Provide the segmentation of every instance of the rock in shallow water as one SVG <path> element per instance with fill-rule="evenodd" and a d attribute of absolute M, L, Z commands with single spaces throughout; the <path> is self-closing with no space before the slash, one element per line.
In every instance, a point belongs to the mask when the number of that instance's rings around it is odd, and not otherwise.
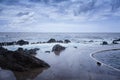
<path fill-rule="evenodd" d="M 24 71 L 26 71 L 37 68 L 43 68 L 50 67 L 47 63 L 29 54 L 22 53 L 18 51 L 10 51 L 6 49 L 5 49 L 2 47 L 0 47 L 0 67 L 2 67 L 4 69 L 9 69 L 15 71 L 21 71 L 19 72 Z"/>
<path fill-rule="evenodd" d="M 52 51 L 54 52 L 55 51 L 59 51 L 59 52 L 66 49 L 65 48 L 65 47 L 62 46 L 58 44 L 57 44 L 53 46 Z"/>
<path fill-rule="evenodd" d="M 63 41 L 65 42 L 63 43 L 70 43 L 71 41 L 67 39 Z"/>
<path fill-rule="evenodd" d="M 101 45 L 108 45 L 108 42 L 104 41 L 103 41 Z"/>
<path fill-rule="evenodd" d="M 38 54 L 36 52 L 40 49 L 38 48 L 31 49 L 29 50 L 21 48 L 18 48 L 16 51 L 21 53 L 33 55 Z"/>
<path fill-rule="evenodd" d="M 28 41 L 20 40 L 15 43 L 18 45 L 22 45 L 20 46 L 25 45 L 29 44 L 29 42 Z"/>
<path fill-rule="evenodd" d="M 48 43 L 52 43 L 56 42 L 56 40 L 52 38 L 46 42 Z"/>

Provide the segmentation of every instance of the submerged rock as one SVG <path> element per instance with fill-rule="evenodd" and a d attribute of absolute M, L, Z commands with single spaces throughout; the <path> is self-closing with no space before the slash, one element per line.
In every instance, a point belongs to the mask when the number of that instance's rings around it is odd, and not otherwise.
<path fill-rule="evenodd" d="M 52 43 L 56 42 L 56 40 L 52 38 L 46 42 L 48 43 Z"/>
<path fill-rule="evenodd" d="M 77 49 L 77 46 L 75 46 L 73 47 Z"/>
<path fill-rule="evenodd" d="M 2 47 L 0 47 L 0 67 L 4 69 L 9 69 L 15 71 L 20 71 L 20 72 L 24 71 L 28 71 L 32 69 L 41 68 L 50 67 L 47 63 L 29 54 L 26 54 L 22 52 L 23 50 L 24 49 L 20 48 L 16 51 L 11 51 L 6 49 Z"/>
<path fill-rule="evenodd" d="M 66 47 L 64 47 L 58 44 L 57 44 L 53 46 L 52 50 L 53 52 L 56 51 L 60 52 L 64 50 L 65 50 Z"/>
<path fill-rule="evenodd" d="M 104 41 L 103 41 L 101 45 L 108 45 L 108 42 Z"/>
<path fill-rule="evenodd" d="M 28 41 L 20 40 L 15 43 L 18 45 L 22 45 L 20 46 L 25 45 L 29 44 L 29 42 Z"/>
<path fill-rule="evenodd" d="M 45 53 L 50 53 L 50 51 L 45 51 Z"/>

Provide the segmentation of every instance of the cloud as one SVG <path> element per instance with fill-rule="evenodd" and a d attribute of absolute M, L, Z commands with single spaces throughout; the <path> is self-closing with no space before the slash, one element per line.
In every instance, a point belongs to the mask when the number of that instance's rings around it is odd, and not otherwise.
<path fill-rule="evenodd" d="M 66 24 L 74 24 L 81 25 L 79 24 L 84 23 L 86 24 L 90 22 L 94 23 L 94 22 L 98 21 L 102 22 L 100 21 L 114 20 L 118 21 L 120 18 L 120 0 L 0 0 L 0 25 L 4 26 L 6 25 L 10 28 L 20 29 L 22 25 L 23 26 L 29 26 L 25 28 L 31 30 L 31 27 L 40 25 L 39 26 L 41 27 L 41 25 L 48 26 L 50 25 L 46 25 L 50 23 L 52 24 L 56 24 L 52 26 L 57 26 L 57 24 L 61 25 L 65 24 L 66 26 L 70 26 Z"/>

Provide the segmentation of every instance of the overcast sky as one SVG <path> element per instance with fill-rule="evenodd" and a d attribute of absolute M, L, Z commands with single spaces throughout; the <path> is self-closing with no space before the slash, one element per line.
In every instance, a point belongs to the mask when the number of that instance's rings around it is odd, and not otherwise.
<path fill-rule="evenodd" d="M 0 0 L 0 32 L 120 32 L 120 0 Z"/>

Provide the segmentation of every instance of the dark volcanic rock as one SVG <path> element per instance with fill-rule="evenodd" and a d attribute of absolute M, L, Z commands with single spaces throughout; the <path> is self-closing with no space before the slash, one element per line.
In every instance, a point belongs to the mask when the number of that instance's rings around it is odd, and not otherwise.
<path fill-rule="evenodd" d="M 22 52 L 23 49 L 21 48 L 18 49 L 18 51 L 10 51 L 6 49 L 5 49 L 2 47 L 0 47 L 0 67 L 4 69 L 9 69 L 15 71 L 26 71 L 37 68 L 42 68 L 49 67 L 49 65 L 43 61 L 31 55 L 23 53 Z"/>
<path fill-rule="evenodd" d="M 67 39 L 63 41 L 65 42 L 63 43 L 70 43 L 71 41 Z"/>
<path fill-rule="evenodd" d="M 6 46 L 15 45 L 17 43 L 14 41 L 12 42 L 2 42 L 1 41 L 0 46 Z"/>
<path fill-rule="evenodd" d="M 63 42 L 62 40 L 60 40 L 56 42 L 60 43 L 64 43 Z"/>
<path fill-rule="evenodd" d="M 105 41 L 103 41 L 101 45 L 107 45 L 109 44 Z"/>
<path fill-rule="evenodd" d="M 117 40 L 113 40 L 112 44 L 118 44 L 119 41 L 120 43 L 120 39 L 115 39 Z"/>
<path fill-rule="evenodd" d="M 101 63 L 99 62 L 96 63 L 98 64 L 96 65 L 101 66 Z"/>
<path fill-rule="evenodd" d="M 116 40 L 113 40 L 112 44 L 118 44 Z"/>
<path fill-rule="evenodd" d="M 62 50 L 66 50 L 64 49 L 66 48 L 58 44 L 57 44 L 53 46 L 52 50 L 53 52 L 56 51 L 61 52 Z"/>
<path fill-rule="evenodd" d="M 21 48 L 19 48 L 15 51 L 22 53 L 29 54 L 33 55 L 38 53 L 35 52 L 39 50 L 39 48 L 29 49 L 31 50 L 29 50 Z"/>
<path fill-rule="evenodd" d="M 56 42 L 56 40 L 52 38 L 46 42 L 48 43 L 52 43 Z"/>
<path fill-rule="evenodd" d="M 20 40 L 15 43 L 18 45 L 22 45 L 20 46 L 25 45 L 29 44 L 29 42 L 28 41 Z"/>

